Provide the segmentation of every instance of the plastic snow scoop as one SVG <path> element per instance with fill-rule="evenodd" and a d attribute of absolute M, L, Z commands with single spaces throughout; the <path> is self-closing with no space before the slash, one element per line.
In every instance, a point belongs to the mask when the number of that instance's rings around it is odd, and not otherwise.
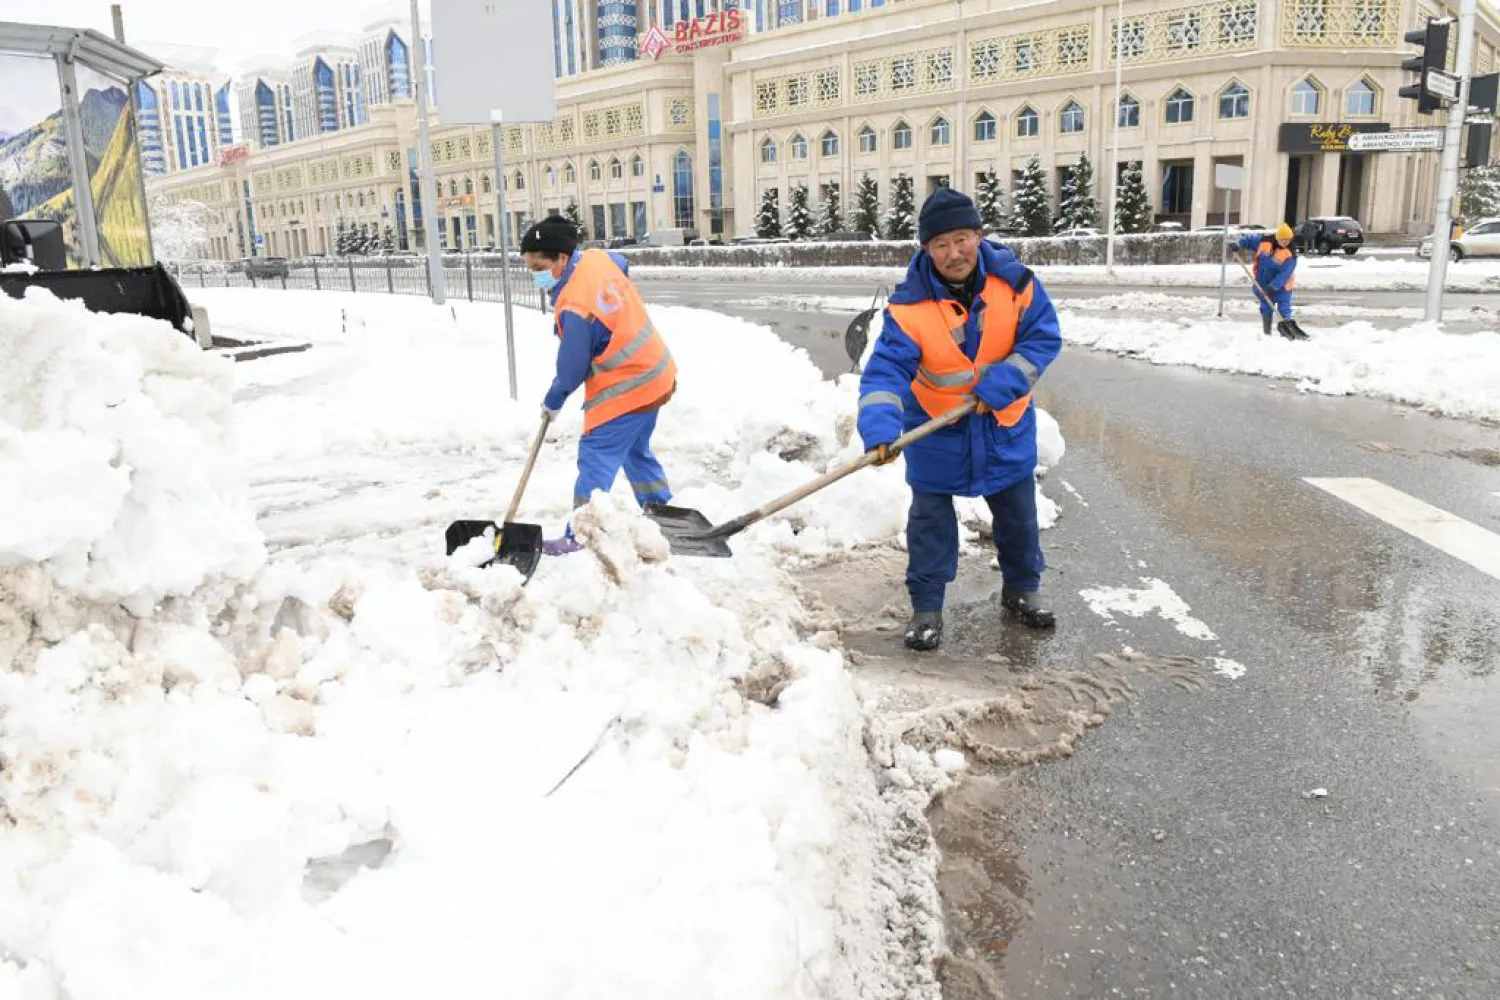
<path fill-rule="evenodd" d="M 870 450 L 854 461 L 830 471 L 786 494 L 719 526 L 714 526 L 697 510 L 652 505 L 646 508 L 645 513 L 662 528 L 674 555 L 725 557 L 733 555 L 725 539 L 877 462 L 879 454 Z M 971 398 L 963 404 L 899 437 L 886 448 L 888 456 L 893 458 L 911 444 L 955 423 L 974 412 L 977 402 Z"/>
<path fill-rule="evenodd" d="M 514 495 L 502 525 L 488 520 L 462 520 L 451 523 L 446 530 L 446 549 L 449 556 L 476 538 L 483 537 L 490 531 L 494 531 L 495 556 L 479 565 L 486 567 L 498 562 L 514 566 L 528 582 L 541 560 L 543 545 L 543 530 L 540 525 L 513 522 L 551 420 L 551 415 L 545 412 L 536 434 Z"/>
<path fill-rule="evenodd" d="M 1276 327 L 1283 337 L 1292 340 L 1302 340 L 1309 339 L 1308 335 L 1294 319 L 1280 318 Z M 1275 305 L 1256 279 L 1252 270 L 1242 257 L 1236 254 L 1235 258 L 1245 272 L 1251 284 L 1259 297 L 1265 300 L 1275 314 Z"/>

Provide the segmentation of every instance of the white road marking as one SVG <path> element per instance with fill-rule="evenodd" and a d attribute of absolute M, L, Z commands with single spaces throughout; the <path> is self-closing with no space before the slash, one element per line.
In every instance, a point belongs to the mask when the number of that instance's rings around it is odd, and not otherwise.
<path fill-rule="evenodd" d="M 1141 577 L 1144 588 L 1104 587 L 1081 590 L 1080 594 L 1095 613 L 1108 622 L 1113 622 L 1115 612 L 1140 619 L 1149 613 L 1154 613 L 1173 624 L 1179 632 L 1191 638 L 1209 641 L 1218 638 L 1207 625 L 1190 614 L 1190 606 L 1161 579 Z"/>
<path fill-rule="evenodd" d="M 1304 480 L 1496 579 L 1500 579 L 1500 536 L 1476 525 L 1375 480 L 1362 478 L 1309 478 Z"/>

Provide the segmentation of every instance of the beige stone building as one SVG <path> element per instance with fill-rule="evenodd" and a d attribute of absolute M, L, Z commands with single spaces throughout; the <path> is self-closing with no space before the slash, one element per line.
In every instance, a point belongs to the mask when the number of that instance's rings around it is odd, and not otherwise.
<path fill-rule="evenodd" d="M 680 227 L 728 237 L 751 234 L 763 192 L 774 187 L 783 206 L 793 185 L 807 183 L 814 203 L 837 181 L 846 210 L 860 176 L 871 175 L 886 203 L 894 176 L 912 176 L 919 199 L 940 183 L 972 189 L 977 173 L 995 169 L 1007 183 L 1035 155 L 1046 169 L 1055 199 L 1063 174 L 1086 153 L 1097 166 L 1100 203 L 1108 198 L 1108 163 L 1140 161 L 1156 217 L 1195 227 L 1220 222 L 1222 193 L 1212 187 L 1216 163 L 1243 165 L 1248 186 L 1229 219 L 1266 225 L 1318 215 L 1348 213 L 1376 232 L 1425 232 L 1430 225 L 1437 153 L 1349 153 L 1336 138 L 1352 130 L 1427 125 L 1395 91 L 1410 80 L 1398 67 L 1410 51 L 1401 34 L 1440 9 L 1414 0 L 1219 0 L 1170 6 L 1127 0 L 1120 37 L 1116 3 L 1078 0 L 1020 4 L 1006 0 L 893 0 L 885 6 L 748 35 L 736 43 L 600 69 L 556 81 L 559 114 L 550 124 L 507 126 L 507 182 L 512 238 L 523 220 L 574 206 L 592 236 L 607 238 Z M 332 253 L 339 223 L 393 231 L 398 246 L 416 246 L 415 120 L 410 101 L 370 109 L 369 124 L 261 151 L 229 166 L 201 168 L 150 181 L 154 192 L 202 200 L 213 210 L 213 251 L 227 257 L 248 255 L 256 233 L 264 254 Z M 436 125 L 433 136 L 443 241 L 449 247 L 498 243 L 490 130 Z M 1483 2 L 1474 73 L 1494 72 L 1500 24 Z M 1116 39 L 1123 50 L 1123 98 L 1115 108 Z M 1118 161 L 1113 151 L 1115 115 L 1121 121 Z"/>

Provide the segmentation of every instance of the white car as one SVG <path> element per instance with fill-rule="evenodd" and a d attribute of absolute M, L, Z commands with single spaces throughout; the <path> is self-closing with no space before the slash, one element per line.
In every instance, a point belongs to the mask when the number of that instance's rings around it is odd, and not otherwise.
<path fill-rule="evenodd" d="M 1057 237 L 1078 238 L 1096 237 L 1106 235 L 1100 230 L 1093 227 L 1076 227 L 1060 231 L 1053 235 Z"/>
<path fill-rule="evenodd" d="M 1460 236 L 1450 241 L 1449 257 L 1454 262 L 1470 257 L 1500 257 L 1500 219 L 1486 219 L 1478 222 Z M 1417 253 L 1420 258 L 1430 259 L 1432 252 L 1432 237 L 1425 237 L 1418 246 Z"/>

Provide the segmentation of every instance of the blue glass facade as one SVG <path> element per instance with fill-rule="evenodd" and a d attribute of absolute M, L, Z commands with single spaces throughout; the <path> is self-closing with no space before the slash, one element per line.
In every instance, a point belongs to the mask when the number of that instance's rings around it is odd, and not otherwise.
<path fill-rule="evenodd" d="M 216 92 L 214 100 L 215 115 L 217 120 L 219 139 L 221 145 L 230 145 L 233 141 L 232 119 L 230 112 L 230 86 L 226 83 Z"/>
<path fill-rule="evenodd" d="M 150 176 L 166 174 L 167 168 L 163 143 L 160 103 L 155 89 L 147 85 L 145 81 L 138 81 L 136 91 L 138 110 L 138 139 L 140 146 L 143 171 Z"/>
<path fill-rule="evenodd" d="M 802 22 L 803 16 L 803 0 L 781 0 L 778 23 L 783 26 Z"/>
<path fill-rule="evenodd" d="M 709 173 L 710 231 L 714 234 L 723 233 L 722 133 L 720 113 L 720 94 L 710 93 L 707 97 L 707 109 L 708 113 L 707 130 L 709 157 Z"/>
<path fill-rule="evenodd" d="M 324 133 L 337 131 L 339 126 L 338 113 L 338 97 L 336 89 L 334 72 L 320 56 L 315 61 L 313 69 L 313 82 L 316 110 L 316 128 Z"/>
<path fill-rule="evenodd" d="M 673 194 L 674 224 L 676 228 L 692 228 L 694 219 L 693 172 L 691 156 L 685 151 L 679 151 L 673 158 Z"/>
<path fill-rule="evenodd" d="M 637 5 L 635 0 L 604 0 L 597 7 L 598 38 L 601 64 L 607 66 L 621 64 L 636 60 Z"/>
<path fill-rule="evenodd" d="M 560 0 L 552 0 L 552 16 L 554 39 L 554 50 L 555 76 L 559 77 L 563 76 Z"/>
<path fill-rule="evenodd" d="M 385 54 L 389 69 L 389 90 L 392 100 L 413 97 L 413 84 L 411 72 L 410 52 L 406 43 L 392 31 L 387 38 L 385 45 Z"/>
<path fill-rule="evenodd" d="M 259 130 L 259 144 L 263 147 L 273 147 L 279 144 L 279 133 L 277 120 L 276 95 L 272 88 L 263 81 L 257 81 L 254 93 L 254 101 L 256 112 L 256 121 L 253 126 Z"/>

